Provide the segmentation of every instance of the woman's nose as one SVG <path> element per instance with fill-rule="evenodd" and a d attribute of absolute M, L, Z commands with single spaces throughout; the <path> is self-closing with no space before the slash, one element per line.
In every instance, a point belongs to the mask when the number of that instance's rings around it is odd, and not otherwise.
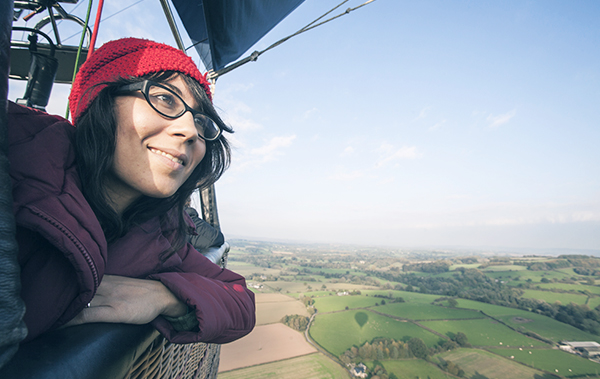
<path fill-rule="evenodd" d="M 184 138 L 186 142 L 189 141 L 194 142 L 199 138 L 192 113 L 187 110 L 184 114 L 176 119 L 174 119 L 169 127 L 169 131 L 173 136 Z"/>

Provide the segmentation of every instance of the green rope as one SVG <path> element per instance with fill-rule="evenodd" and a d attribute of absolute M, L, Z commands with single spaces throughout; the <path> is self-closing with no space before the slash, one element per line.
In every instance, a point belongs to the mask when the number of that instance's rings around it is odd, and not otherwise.
<path fill-rule="evenodd" d="M 73 70 L 73 75 L 71 84 L 73 83 L 76 77 L 77 72 L 78 68 L 79 60 L 83 46 L 84 41 L 90 17 L 93 0 L 89 0 L 89 2 L 85 21 L 77 53 L 75 62 L 75 66 Z M 65 118 L 69 119 L 69 104 L 67 101 L 67 105 Z M 88 50 L 88 56 L 90 53 Z"/>

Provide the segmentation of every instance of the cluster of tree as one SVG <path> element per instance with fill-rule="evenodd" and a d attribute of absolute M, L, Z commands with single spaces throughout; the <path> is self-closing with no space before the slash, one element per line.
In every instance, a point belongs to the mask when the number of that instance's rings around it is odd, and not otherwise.
<path fill-rule="evenodd" d="M 375 279 L 370 276 L 358 275 L 345 275 L 338 279 L 331 279 L 330 282 L 333 283 L 348 283 L 366 285 L 371 286 L 375 286 L 379 287 L 381 283 Z"/>
<path fill-rule="evenodd" d="M 400 282 L 408 284 L 405 288 L 406 291 L 415 291 L 415 287 L 418 287 L 420 293 L 438 294 L 443 296 L 463 298 L 496 304 L 514 302 L 517 298 L 523 294 L 522 290 L 511 287 L 505 286 L 480 272 L 480 270 L 459 268 L 456 273 L 448 277 L 419 276 L 413 273 L 396 275 L 388 272 L 373 272 L 373 274 L 387 280 Z"/>
<path fill-rule="evenodd" d="M 366 342 L 360 347 L 353 346 L 342 354 L 340 358 L 341 361 L 347 364 L 354 362 L 355 363 L 365 360 L 373 360 L 396 359 L 410 358 L 414 357 L 407 343 L 400 341 L 384 338 L 374 339 L 371 343 Z"/>
<path fill-rule="evenodd" d="M 381 298 L 386 299 L 391 303 L 404 303 L 405 301 L 406 300 L 402 297 L 394 297 L 392 293 L 390 293 L 386 296 L 387 295 L 377 294 L 373 295 L 373 297 Z M 385 305 L 385 300 L 382 300 L 382 305 Z"/>
<path fill-rule="evenodd" d="M 513 264 L 509 257 L 496 257 L 492 258 L 487 262 L 483 264 L 478 267 L 480 269 L 486 268 L 492 266 L 507 265 L 511 265 Z"/>
<path fill-rule="evenodd" d="M 468 341 L 468 339 L 466 335 L 462 332 L 452 333 L 454 332 L 448 332 L 447 335 L 450 339 L 461 347 L 471 347 L 471 345 Z"/>
<path fill-rule="evenodd" d="M 314 300 L 313 298 L 306 296 L 304 296 L 299 299 L 299 300 L 303 302 L 306 307 L 308 307 L 314 305 Z"/>
<path fill-rule="evenodd" d="M 444 360 L 442 359 L 440 363 L 438 365 L 442 370 L 459 377 L 464 377 L 465 373 L 463 369 L 461 369 L 459 365 L 455 363 L 448 360 Z"/>
<path fill-rule="evenodd" d="M 600 276 L 600 270 L 593 268 L 582 267 L 578 267 L 573 269 L 574 272 L 580 275 L 589 276 Z"/>
<path fill-rule="evenodd" d="M 566 259 L 573 267 L 600 267 L 600 258 L 595 257 L 591 256 L 581 255 L 562 255 L 557 258 Z"/>
<path fill-rule="evenodd" d="M 398 377 L 393 373 L 388 373 L 382 365 L 376 362 L 374 367 L 370 372 L 371 376 L 370 379 L 398 379 Z"/>
<path fill-rule="evenodd" d="M 438 261 L 425 263 L 404 264 L 402 267 L 403 271 L 407 272 L 408 271 L 415 271 L 433 273 L 439 273 L 448 272 L 451 265 L 451 262 L 443 260 Z"/>
<path fill-rule="evenodd" d="M 253 273 L 251 274 L 246 276 L 246 280 L 249 281 L 256 281 L 260 282 L 265 281 L 276 281 L 280 278 L 278 276 L 272 275 L 271 274 L 267 275 L 259 273 Z"/>
<path fill-rule="evenodd" d="M 462 258 L 458 258 L 456 261 L 463 264 L 474 264 L 479 262 L 479 258 L 477 257 L 460 257 Z"/>
<path fill-rule="evenodd" d="M 295 314 L 296 315 L 287 315 L 282 318 L 281 321 L 283 324 L 288 326 L 298 331 L 302 331 L 306 330 L 307 327 L 309 322 L 309 317 L 304 316 Z"/>
<path fill-rule="evenodd" d="M 545 271 L 563 268 L 573 267 L 578 268 L 600 268 L 600 259 L 595 257 L 582 255 L 560 255 L 554 260 L 537 261 L 521 260 L 515 260 L 513 264 L 518 265 L 526 266 L 528 270 L 537 271 Z"/>
<path fill-rule="evenodd" d="M 555 319 L 561 322 L 569 324 L 578 328 L 596 335 L 600 335 L 600 312 L 597 307 L 596 309 L 590 309 L 586 304 L 582 305 L 571 303 L 564 305 L 558 303 L 550 304 L 539 300 L 531 299 L 521 299 L 521 303 L 527 303 L 527 300 L 534 300 L 535 304 L 529 304 L 534 312 L 542 314 Z"/>
<path fill-rule="evenodd" d="M 298 265 L 302 267 L 310 268 L 325 269 L 323 268 L 332 269 L 351 269 L 351 262 L 334 261 L 331 260 L 327 261 L 313 262 L 314 261 L 307 262 L 302 262 Z"/>
<path fill-rule="evenodd" d="M 448 306 L 454 308 L 458 306 L 458 302 L 455 298 L 451 297 L 441 297 L 434 300 L 433 303 L 440 303 L 444 301 L 448 301 Z"/>
<path fill-rule="evenodd" d="M 527 270 L 536 271 L 546 271 L 564 268 L 572 267 L 572 264 L 568 260 L 562 259 L 555 259 L 557 260 L 545 261 L 514 261 L 514 265 L 519 265 L 526 266 Z"/>
<path fill-rule="evenodd" d="M 437 344 L 431 348 L 428 348 L 422 339 L 414 337 L 405 342 L 387 338 L 377 338 L 370 342 L 365 342 L 362 346 L 358 347 L 354 346 L 346 351 L 339 357 L 341 361 L 347 364 L 353 363 L 357 363 L 364 360 L 404 359 L 411 358 L 428 359 L 429 356 L 442 352 L 452 350 L 461 346 L 470 347 L 465 334 L 460 332 L 456 334 L 448 332 L 448 335 L 453 335 L 457 340 L 440 339 Z M 460 340 L 462 344 L 456 342 Z"/>

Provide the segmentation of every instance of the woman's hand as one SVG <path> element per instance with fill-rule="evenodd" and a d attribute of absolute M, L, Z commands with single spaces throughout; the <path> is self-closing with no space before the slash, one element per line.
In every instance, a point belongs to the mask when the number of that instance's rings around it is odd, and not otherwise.
<path fill-rule="evenodd" d="M 171 291 L 158 281 L 138 279 L 119 276 L 105 275 L 89 307 L 85 309 L 65 326 L 99 322 L 137 324 L 145 324 L 150 322 L 160 315 L 175 317 L 184 316 L 187 310 L 187 306 L 176 298 Z"/>

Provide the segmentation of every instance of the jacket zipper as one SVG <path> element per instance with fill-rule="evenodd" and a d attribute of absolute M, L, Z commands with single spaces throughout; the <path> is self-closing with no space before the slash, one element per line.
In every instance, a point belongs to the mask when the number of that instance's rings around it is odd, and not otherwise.
<path fill-rule="evenodd" d="M 93 276 L 95 286 L 94 290 L 94 294 L 99 285 L 99 281 L 97 269 L 90 255 L 77 238 L 70 233 L 64 226 L 50 217 L 44 214 L 39 211 L 35 211 L 30 208 L 34 213 L 49 223 L 63 233 L 75 246 L 81 253 L 88 264 Z"/>

